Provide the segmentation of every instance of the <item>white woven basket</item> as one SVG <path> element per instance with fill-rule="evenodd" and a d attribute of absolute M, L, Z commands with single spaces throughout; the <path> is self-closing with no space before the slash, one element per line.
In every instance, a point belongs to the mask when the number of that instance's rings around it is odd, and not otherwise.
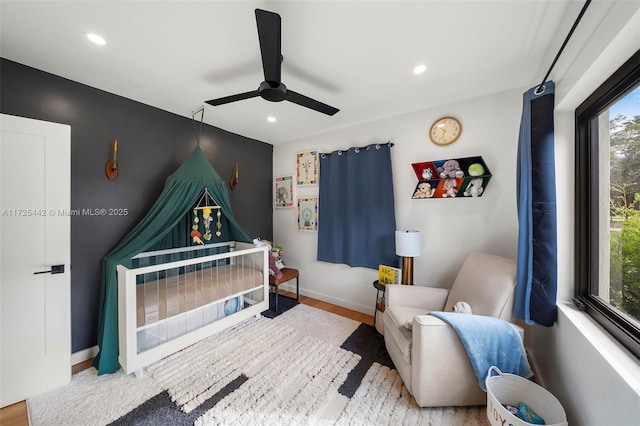
<path fill-rule="evenodd" d="M 514 374 L 502 373 L 497 367 L 493 366 L 489 370 L 485 381 L 487 392 L 487 416 L 491 425 L 498 426 L 531 426 L 531 424 L 520 419 L 509 412 L 502 404 L 506 404 L 518 407 L 520 402 L 524 402 L 539 416 L 545 420 L 546 426 L 567 426 L 566 414 L 562 406 L 555 396 L 540 386 L 527 379 Z M 492 377 L 492 372 L 498 373 Z"/>

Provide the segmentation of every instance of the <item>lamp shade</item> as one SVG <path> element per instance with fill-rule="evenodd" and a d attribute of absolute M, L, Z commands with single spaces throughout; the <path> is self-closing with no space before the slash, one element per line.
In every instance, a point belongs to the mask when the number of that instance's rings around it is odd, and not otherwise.
<path fill-rule="evenodd" d="M 421 245 L 420 232 L 413 230 L 396 230 L 395 233 L 396 255 L 404 257 L 416 257 L 421 255 Z"/>

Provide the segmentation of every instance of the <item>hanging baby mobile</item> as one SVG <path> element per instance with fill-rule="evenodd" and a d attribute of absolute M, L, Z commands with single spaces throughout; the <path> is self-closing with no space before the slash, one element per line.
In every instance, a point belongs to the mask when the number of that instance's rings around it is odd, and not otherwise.
<path fill-rule="evenodd" d="M 194 244 L 206 244 L 203 240 L 207 241 L 211 240 L 212 236 L 211 230 L 213 219 L 212 213 L 215 209 L 217 218 L 215 235 L 218 237 L 222 236 L 221 229 L 222 226 L 220 221 L 221 215 L 220 207 L 212 198 L 207 188 L 206 187 L 203 193 L 193 210 L 194 218 L 193 217 L 191 237 Z M 202 219 L 204 231 L 203 235 L 199 229 L 201 220 L 197 211 L 202 211 Z"/>

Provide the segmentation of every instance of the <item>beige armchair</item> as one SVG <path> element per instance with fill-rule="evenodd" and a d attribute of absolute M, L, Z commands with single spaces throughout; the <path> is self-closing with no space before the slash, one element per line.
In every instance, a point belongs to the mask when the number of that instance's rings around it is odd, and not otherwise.
<path fill-rule="evenodd" d="M 406 387 L 420 407 L 481 405 L 486 403 L 486 393 L 479 388 L 478 380 L 468 356 L 456 332 L 445 322 L 431 315 L 427 315 L 429 311 L 452 311 L 455 304 L 461 301 L 469 303 L 474 314 L 493 316 L 514 323 L 512 315 L 515 292 L 516 265 L 513 260 L 483 253 L 475 252 L 469 255 L 462 266 L 450 290 L 413 285 L 386 285 L 386 308 L 383 316 L 385 345 Z M 412 322 L 412 330 L 406 327 L 407 321 Z M 513 324 L 523 337 L 522 328 Z"/>

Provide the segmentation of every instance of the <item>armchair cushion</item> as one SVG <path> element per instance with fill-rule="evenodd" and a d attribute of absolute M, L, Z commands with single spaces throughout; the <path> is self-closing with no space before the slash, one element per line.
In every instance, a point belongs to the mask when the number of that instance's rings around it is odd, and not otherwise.
<path fill-rule="evenodd" d="M 405 327 L 406 321 L 413 321 L 414 317 L 429 313 L 425 309 L 402 306 L 388 306 L 384 309 L 386 314 L 384 317 L 385 325 L 390 322 L 389 326 L 384 328 L 391 332 L 396 343 L 407 363 L 410 363 L 411 346 L 412 338 L 412 332 Z"/>
<path fill-rule="evenodd" d="M 472 308 L 474 314 L 491 316 L 514 322 L 512 314 L 513 308 L 513 300 L 515 296 L 515 284 L 516 266 L 514 260 L 479 252 L 473 252 L 468 256 L 455 279 L 444 308 L 439 310 L 451 312 L 456 302 L 465 300 Z"/>
<path fill-rule="evenodd" d="M 449 294 L 449 290 L 445 289 L 415 285 L 397 285 L 387 285 L 385 289 L 385 296 L 386 306 L 391 305 L 420 308 L 424 314 L 431 310 L 444 310 L 445 303 Z"/>

